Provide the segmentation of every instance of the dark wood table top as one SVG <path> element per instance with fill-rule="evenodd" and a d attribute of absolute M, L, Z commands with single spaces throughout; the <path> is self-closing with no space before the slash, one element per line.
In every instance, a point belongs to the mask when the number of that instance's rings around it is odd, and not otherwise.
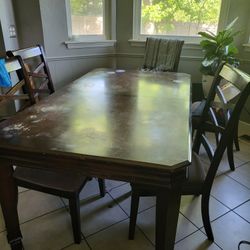
<path fill-rule="evenodd" d="M 0 157 L 11 160 L 15 163 L 38 163 L 38 157 L 43 163 L 46 157 L 54 164 L 60 159 L 66 163 L 68 158 L 77 160 L 78 165 L 89 162 L 93 165 L 102 163 L 104 169 L 109 167 L 105 163 L 116 163 L 112 168 L 112 172 L 121 165 L 127 166 L 124 170 L 129 172 L 125 175 L 131 175 L 133 166 L 142 167 L 139 172 L 148 169 L 151 174 L 157 169 L 162 173 L 170 173 L 177 172 L 189 164 L 191 160 L 190 127 L 190 76 L 182 73 L 161 73 L 133 71 L 116 71 L 109 69 L 98 69 L 87 74 L 66 87 L 61 89 L 39 103 L 19 113 L 9 120 L 2 123 L 0 127 Z M 84 169 L 93 176 L 113 177 L 110 173 L 101 170 L 100 165 L 95 174 L 94 170 Z M 125 180 L 124 176 L 120 178 L 118 173 L 114 178 Z"/>

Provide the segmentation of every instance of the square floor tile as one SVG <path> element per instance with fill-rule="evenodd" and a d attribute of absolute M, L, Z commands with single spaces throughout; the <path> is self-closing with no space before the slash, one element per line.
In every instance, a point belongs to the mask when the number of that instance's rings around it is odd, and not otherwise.
<path fill-rule="evenodd" d="M 220 176 L 215 178 L 215 180 L 212 187 L 211 195 L 228 207 L 232 209 L 240 205 L 250 199 L 250 190 L 245 187 L 237 182 L 231 178 L 226 176 L 227 175 L 222 175 Z"/>
<path fill-rule="evenodd" d="M 18 210 L 20 223 L 27 221 L 42 215 L 53 211 L 63 207 L 64 205 L 60 198 L 59 197 L 40 192 L 30 190 L 25 192 L 19 193 L 18 200 Z"/>
<path fill-rule="evenodd" d="M 7 240 L 7 236 L 6 232 L 2 232 L 1 234 L 0 232 L 0 249 L 3 250 L 11 250 L 11 249 L 9 245 Z"/>
<path fill-rule="evenodd" d="M 225 173 L 229 173 L 233 171 L 230 168 L 227 156 L 227 155 L 226 151 L 223 156 L 217 171 L 217 176 Z M 200 159 L 207 164 L 210 165 L 210 161 L 206 153 L 202 151 L 203 152 L 199 153 Z M 235 168 L 236 168 L 240 166 L 245 163 L 245 162 L 235 157 L 234 156 L 234 160 Z"/>
<path fill-rule="evenodd" d="M 139 214 L 138 215 L 137 220 L 137 224 L 138 226 L 153 243 L 155 243 L 155 207 L 153 207 Z M 179 214 L 177 230 L 176 237 L 176 242 L 180 240 L 198 230 L 191 222 L 186 219 L 183 215 Z M 135 234 L 135 238 L 137 237 Z"/>
<path fill-rule="evenodd" d="M 241 218 L 236 214 L 233 212 L 231 212 L 227 214 L 218 219 L 213 222 L 212 223 L 212 227 L 214 235 L 214 239 L 217 245 L 219 245 L 222 249 L 227 250 L 233 250 L 237 249 L 238 243 L 242 240 L 248 240 L 249 242 L 250 236 L 250 224 Z"/>
<path fill-rule="evenodd" d="M 81 244 L 73 244 L 62 249 L 63 250 L 90 250 L 90 249 L 84 240 L 82 240 Z"/>
<path fill-rule="evenodd" d="M 100 193 L 98 182 L 96 178 L 93 178 L 87 182 L 83 188 L 79 195 L 80 200 L 84 200 L 86 199 L 95 197 L 96 199 L 101 198 Z M 68 205 L 69 201 L 68 199 L 62 198 L 63 202 L 67 205 Z"/>
<path fill-rule="evenodd" d="M 220 250 L 220 248 L 215 244 L 208 240 L 206 236 L 200 231 L 197 231 L 188 237 L 176 243 L 174 250 L 206 250 Z"/>
<path fill-rule="evenodd" d="M 119 204 L 126 213 L 128 215 L 130 215 L 131 197 L 131 188 L 130 184 L 125 184 L 127 185 L 123 185 L 117 188 L 112 189 L 109 193 Z M 156 198 L 154 197 L 141 197 L 140 199 L 138 212 L 144 211 L 144 210 L 149 208 L 155 205 L 156 203 Z"/>
<path fill-rule="evenodd" d="M 43 216 L 28 222 L 21 225 L 21 231 L 23 235 L 23 242 L 25 250 L 52 250 L 61 249 L 74 243 L 72 230 L 70 217 L 66 209 L 61 209 L 57 211 Z"/>
<path fill-rule="evenodd" d="M 237 168 L 236 170 L 229 173 L 227 175 L 231 177 L 237 181 L 244 185 L 250 189 L 250 162 L 249 162 Z"/>
<path fill-rule="evenodd" d="M 234 210 L 234 211 L 250 223 L 250 201 L 249 201 L 245 203 Z"/>
<path fill-rule="evenodd" d="M 127 182 L 119 181 L 111 180 L 107 179 L 105 181 L 106 189 L 107 191 L 111 191 L 113 188 L 116 188 L 122 185 L 127 184 Z"/>
<path fill-rule="evenodd" d="M 181 203 L 180 212 L 193 223 L 199 228 L 204 226 L 203 225 L 203 224 L 201 212 L 201 195 L 199 196 L 182 196 Z M 230 210 L 212 197 L 210 197 L 210 209 L 209 207 L 210 215 L 210 219 L 213 220 L 228 212 Z"/>
<path fill-rule="evenodd" d="M 87 238 L 87 239 L 92 250 L 140 250 L 138 249 L 145 250 L 153 250 L 155 249 L 153 245 L 145 237 L 137 228 L 136 233 L 136 238 L 133 240 L 128 240 L 128 220 L 119 223 L 102 231 Z"/>
<path fill-rule="evenodd" d="M 30 190 L 22 187 L 18 187 L 18 193 L 20 193 Z"/>
<path fill-rule="evenodd" d="M 227 153 L 225 152 L 219 166 L 217 173 L 217 175 L 220 175 L 224 173 L 229 173 L 233 172 L 230 168 L 227 156 Z M 241 160 L 235 157 L 234 158 L 234 162 L 235 168 L 237 168 L 243 164 L 244 164 L 244 161 Z"/>
<path fill-rule="evenodd" d="M 111 225 L 128 218 L 124 211 L 116 204 L 107 193 L 104 198 L 99 198 L 99 196 L 88 197 L 88 198 L 81 201 L 81 224 L 82 231 L 85 236 L 95 233 Z"/>
<path fill-rule="evenodd" d="M 245 162 L 246 162 L 250 161 L 250 144 L 240 141 L 240 151 L 235 151 L 235 157 Z"/>
<path fill-rule="evenodd" d="M 83 188 L 80 194 L 80 200 L 88 198 L 88 197 L 96 195 L 96 196 L 100 196 L 100 192 L 98 182 L 96 178 L 92 178 L 92 180 L 88 181 Z"/>

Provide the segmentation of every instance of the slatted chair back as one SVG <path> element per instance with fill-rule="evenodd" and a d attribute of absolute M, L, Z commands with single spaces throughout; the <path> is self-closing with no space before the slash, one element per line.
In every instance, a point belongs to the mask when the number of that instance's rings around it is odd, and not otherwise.
<path fill-rule="evenodd" d="M 55 91 L 53 83 L 48 65 L 46 59 L 44 51 L 42 46 L 41 45 L 37 45 L 37 46 L 18 50 L 14 51 L 7 51 L 7 56 L 11 58 L 12 57 L 17 55 L 21 57 L 25 63 L 25 69 L 30 79 L 30 80 L 32 87 L 32 93 L 35 99 L 41 97 L 41 95 L 46 94 L 51 94 Z"/>
<path fill-rule="evenodd" d="M 233 145 L 234 136 L 237 128 L 240 117 L 241 112 L 249 96 L 250 92 L 250 76 L 228 64 L 224 64 L 221 69 L 216 76 L 215 82 L 224 79 L 232 83 L 235 87 L 239 89 L 240 93 L 236 102 L 234 106 L 231 111 L 231 114 L 228 118 L 228 120 L 224 127 L 214 124 L 215 128 L 218 132 L 222 134 L 219 140 L 216 148 L 214 152 L 212 147 L 207 137 L 203 132 L 203 126 L 201 125 L 197 131 L 193 147 L 194 151 L 198 152 L 197 151 L 202 143 L 207 153 L 210 160 L 210 164 L 207 170 L 204 164 L 200 164 L 201 170 L 197 171 L 204 174 L 204 181 L 202 181 L 200 185 L 195 182 L 188 187 L 191 187 L 191 192 L 185 193 L 185 188 L 183 188 L 183 194 L 202 194 L 202 200 L 201 204 L 202 216 L 205 229 L 208 239 L 213 240 L 214 238 L 210 222 L 209 209 L 209 200 L 210 194 L 214 180 L 224 153 L 227 148 L 228 150 L 228 145 Z M 214 109 L 213 102 L 210 102 L 209 110 L 212 114 Z M 205 117 L 207 113 L 203 113 L 203 117 Z M 202 120 L 205 124 L 206 119 Z"/>
<path fill-rule="evenodd" d="M 31 92 L 31 87 L 28 75 L 27 74 L 23 69 L 24 69 L 24 65 L 22 60 L 20 56 L 14 56 L 13 58 L 9 59 L 5 59 L 5 65 L 6 69 L 9 74 L 14 74 L 14 73 L 18 74 L 18 79 L 16 83 L 12 82 L 12 87 L 3 87 L 1 88 L 2 92 L 0 95 L 0 105 L 7 105 L 5 104 L 12 101 L 19 100 L 20 101 L 19 106 L 20 106 L 18 111 L 22 110 L 26 107 L 31 105 L 35 103 L 35 101 Z"/>
<path fill-rule="evenodd" d="M 184 42 L 185 41 L 179 40 L 172 40 L 160 38 L 148 37 L 146 41 L 146 44 L 144 56 L 144 61 L 142 67 L 143 70 L 166 71 L 177 72 L 180 59 L 180 56 Z"/>
<path fill-rule="evenodd" d="M 234 86 L 238 90 L 237 99 L 234 103 L 234 105 L 230 105 L 230 115 L 227 116 L 227 121 L 225 126 L 221 126 L 218 122 L 213 124 L 215 130 L 222 135 L 220 139 L 217 147 L 214 153 L 210 150 L 209 154 L 210 155 L 211 163 L 208 174 L 206 180 L 210 189 L 214 178 L 224 153 L 228 146 L 233 144 L 235 132 L 238 127 L 241 112 L 245 104 L 250 93 L 250 76 L 240 70 L 235 68 L 228 64 L 223 64 L 221 68 L 217 74 L 215 81 L 215 87 L 217 91 L 219 89 L 217 83 L 222 81 L 220 80 L 225 80 Z M 201 143 L 205 141 L 205 135 L 203 132 L 202 124 L 197 132 L 194 143 L 193 147 L 194 151 L 198 150 Z M 203 117 L 203 123 L 207 122 L 206 121 L 207 109 L 211 116 L 215 116 L 214 111 L 214 102 L 212 101 L 208 105 L 204 110 L 202 117 Z M 214 95 L 210 97 L 213 101 L 215 99 L 212 97 L 216 94 L 215 90 L 212 94 Z M 207 138 L 206 140 L 205 147 L 207 147 Z M 221 105 L 225 105 L 224 101 Z M 226 103 L 227 108 L 229 103 Z M 210 149 L 212 148 L 209 146 Z"/>

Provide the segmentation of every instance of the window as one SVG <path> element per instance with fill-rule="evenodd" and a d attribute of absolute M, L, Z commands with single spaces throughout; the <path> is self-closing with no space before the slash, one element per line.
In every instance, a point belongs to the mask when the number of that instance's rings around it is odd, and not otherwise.
<path fill-rule="evenodd" d="M 112 5 L 113 0 L 66 0 L 66 4 L 68 25 L 68 31 L 70 40 L 77 41 L 87 41 L 110 40 L 112 36 L 111 31 L 112 27 L 111 26 L 112 23 L 111 16 L 114 7 Z"/>
<path fill-rule="evenodd" d="M 180 37 L 188 41 L 197 40 L 199 31 L 209 30 L 214 33 L 223 25 L 227 14 L 229 4 L 229 0 L 134 0 L 134 30 L 133 39 L 144 40 L 146 36 L 165 36 Z"/>

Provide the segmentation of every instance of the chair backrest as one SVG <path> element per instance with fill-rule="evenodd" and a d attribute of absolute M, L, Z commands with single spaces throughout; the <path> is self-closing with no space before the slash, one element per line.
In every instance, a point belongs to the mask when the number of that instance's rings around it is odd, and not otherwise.
<path fill-rule="evenodd" d="M 211 162 L 205 181 L 207 188 L 208 193 L 212 185 L 213 180 L 216 174 L 219 165 L 224 153 L 227 146 L 233 143 L 234 136 L 240 117 L 241 112 L 247 100 L 250 93 L 250 76 L 240 70 L 235 68 L 228 64 L 222 64 L 217 72 L 214 82 L 212 87 L 216 89 L 219 82 L 223 79 L 229 82 L 236 88 L 239 90 L 238 98 L 237 99 L 232 107 L 231 114 L 228 118 L 228 120 L 224 127 L 222 127 L 218 124 L 214 124 L 216 131 L 223 133 L 220 139 L 214 154 L 212 151 L 207 139 L 204 134 L 202 125 L 198 128 L 194 142 L 193 148 L 196 153 L 198 151 L 201 143 L 203 144 L 210 158 Z M 213 101 L 207 102 L 207 103 L 208 108 L 204 109 L 202 116 L 204 119 L 206 116 L 208 111 L 213 111 Z M 211 91 L 210 100 L 213 100 L 216 91 Z M 202 118 L 203 125 L 207 120 L 203 119 Z"/>
<path fill-rule="evenodd" d="M 8 102 L 18 100 L 20 101 L 20 106 L 19 110 L 21 110 L 28 106 L 29 106 L 35 103 L 35 101 L 31 93 L 31 87 L 28 75 L 27 74 L 23 69 L 24 69 L 24 65 L 22 60 L 20 56 L 16 56 L 12 58 L 5 59 L 5 67 L 7 71 L 9 74 L 14 73 L 15 73 L 19 76 L 15 78 L 18 78 L 17 82 L 10 87 L 3 87 L 1 88 L 2 92 L 0 95 L 0 106 L 4 105 Z"/>
<path fill-rule="evenodd" d="M 145 49 L 144 60 L 142 67 L 144 69 L 149 70 L 164 71 L 168 71 L 177 72 L 180 58 L 180 56 L 184 42 L 185 41 L 177 40 L 171 40 L 159 38 L 148 37 L 146 41 L 146 45 Z"/>
<path fill-rule="evenodd" d="M 50 94 L 54 92 L 54 87 L 49 69 L 45 56 L 43 48 L 40 44 L 36 46 L 18 50 L 14 51 L 7 51 L 6 53 L 8 57 L 19 56 L 22 58 L 25 64 L 25 70 L 29 76 L 32 87 L 32 95 L 33 93 L 35 100 L 38 96 L 39 99 L 41 94 L 46 94 L 46 93 Z"/>
<path fill-rule="evenodd" d="M 221 83 L 216 86 L 216 94 L 214 102 L 214 109 L 218 109 L 217 116 L 215 112 L 212 116 L 216 119 L 212 121 L 215 123 L 217 122 L 217 123 L 222 125 L 228 123 L 229 119 L 230 119 L 232 107 L 234 106 L 234 101 L 238 96 L 241 92 L 241 89 L 240 89 L 230 82 L 230 80 L 227 80 L 226 75 L 222 78 Z"/>

